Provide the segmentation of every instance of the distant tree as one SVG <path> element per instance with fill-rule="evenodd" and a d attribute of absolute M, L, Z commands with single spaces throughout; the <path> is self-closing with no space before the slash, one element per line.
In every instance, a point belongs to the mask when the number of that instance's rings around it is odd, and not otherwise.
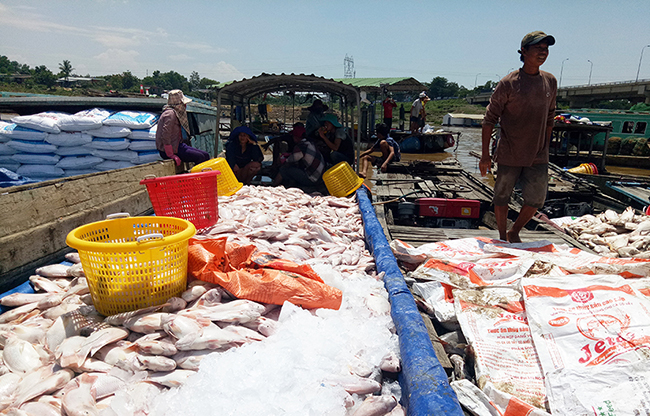
<path fill-rule="evenodd" d="M 460 88 L 457 83 L 453 82 L 450 83 L 446 78 L 442 77 L 434 77 L 429 86 L 429 96 L 433 98 L 442 98 L 457 97 L 459 93 Z"/>
<path fill-rule="evenodd" d="M 165 90 L 180 89 L 186 91 L 190 91 L 190 85 L 187 79 L 182 75 L 174 71 L 163 73 L 155 69 L 150 77 L 145 77 L 143 81 L 146 85 L 159 87 Z"/>
<path fill-rule="evenodd" d="M 200 83 L 201 79 L 199 74 L 195 71 L 193 71 L 190 76 L 189 80 L 189 84 L 190 90 L 196 90 L 200 88 Z"/>
<path fill-rule="evenodd" d="M 126 71 L 121 75 L 122 79 L 122 88 L 125 90 L 131 90 L 136 89 L 139 91 L 140 82 L 139 78 L 135 77 L 130 71 Z"/>
<path fill-rule="evenodd" d="M 63 62 L 59 64 L 59 68 L 60 72 L 59 75 L 63 77 L 65 81 L 66 87 L 71 74 L 74 69 L 71 64 L 69 60 L 63 60 Z"/>
<path fill-rule="evenodd" d="M 217 81 L 212 79 L 206 78 L 202 78 L 199 84 L 199 88 L 203 89 L 208 87 L 209 86 L 214 85 L 220 83 Z"/>
<path fill-rule="evenodd" d="M 37 84 L 44 85 L 49 88 L 52 88 L 56 83 L 56 76 L 44 65 L 36 67 L 33 71 L 33 81 Z"/>

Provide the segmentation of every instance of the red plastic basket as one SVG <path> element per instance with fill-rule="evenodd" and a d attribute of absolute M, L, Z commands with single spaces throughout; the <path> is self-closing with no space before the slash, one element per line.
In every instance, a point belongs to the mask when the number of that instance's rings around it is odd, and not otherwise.
<path fill-rule="evenodd" d="M 215 170 L 197 173 L 192 173 L 161 177 L 143 179 L 140 184 L 146 185 L 149 197 L 156 215 L 174 217 L 189 220 L 198 230 L 213 226 L 218 221 L 218 206 L 217 175 L 221 173 Z"/>

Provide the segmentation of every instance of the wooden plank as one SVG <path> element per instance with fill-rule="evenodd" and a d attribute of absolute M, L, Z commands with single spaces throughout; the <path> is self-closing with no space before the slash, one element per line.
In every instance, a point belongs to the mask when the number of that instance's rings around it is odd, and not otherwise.
<path fill-rule="evenodd" d="M 141 192 L 145 187 L 139 183 L 148 173 L 157 176 L 174 175 L 174 165 L 172 161 L 161 161 L 129 168 L 49 181 L 45 183 L 8 188 L 0 199 L 0 236 L 6 236 L 55 221 L 62 218 Z"/>
<path fill-rule="evenodd" d="M 450 361 L 446 353 L 439 337 L 437 333 L 429 316 L 421 312 L 421 315 L 428 332 L 431 341 L 436 355 L 441 365 L 449 376 L 453 370 L 453 366 Z"/>
<path fill-rule="evenodd" d="M 174 164 L 170 161 L 136 166 L 136 167 L 75 177 L 64 180 L 51 181 L 32 188 L 27 186 L 9 188 L 10 192 L 0 198 L 3 209 L 7 208 L 8 200 L 23 207 L 23 213 L 15 209 L 0 211 L 0 222 L 4 234 L 0 235 L 0 285 L 16 279 L 46 262 L 50 263 L 56 260 L 51 256 L 60 256 L 68 249 L 65 240 L 68 233 L 77 227 L 87 223 L 105 219 L 106 215 L 118 212 L 127 212 L 134 216 L 152 213 L 151 205 L 146 188 L 138 182 L 150 173 L 159 176 L 166 176 L 174 171 Z M 12 223 L 17 223 L 23 227 L 17 227 Z M 123 185 L 123 190 L 115 185 Z"/>

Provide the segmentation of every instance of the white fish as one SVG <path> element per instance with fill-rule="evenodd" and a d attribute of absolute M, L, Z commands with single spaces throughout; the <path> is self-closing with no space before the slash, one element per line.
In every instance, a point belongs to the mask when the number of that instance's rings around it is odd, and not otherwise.
<path fill-rule="evenodd" d="M 211 353 L 216 352 L 213 350 L 190 350 L 179 352 L 172 357 L 175 361 L 177 363 L 177 367 L 184 369 L 198 371 L 201 362 L 204 357 Z"/>
<path fill-rule="evenodd" d="M 100 349 L 104 346 L 125 338 L 129 335 L 129 331 L 123 328 L 113 327 L 97 331 L 90 335 L 76 350 L 63 354 L 60 359 L 60 365 L 63 367 L 67 367 L 71 365 L 81 366 L 89 355 L 92 356 Z"/>
<path fill-rule="evenodd" d="M 132 365 L 137 352 L 137 347 L 133 344 L 126 342 L 119 342 L 115 344 L 111 344 L 101 348 L 93 357 L 97 359 L 105 362 L 110 365 L 116 366 L 128 371 L 135 371 L 140 369 Z"/>
<path fill-rule="evenodd" d="M 244 339 L 249 342 L 258 341 L 263 341 L 266 337 L 260 333 L 254 330 L 248 328 L 244 326 L 236 325 L 229 325 L 222 328 L 225 331 L 231 332 Z"/>
<path fill-rule="evenodd" d="M 351 374 L 349 375 L 334 375 L 327 377 L 324 381 L 324 383 L 334 386 L 340 386 L 346 391 L 351 394 L 370 394 L 378 392 L 381 390 L 381 384 L 374 380 L 360 377 Z"/>
<path fill-rule="evenodd" d="M 188 377 L 195 374 L 195 371 L 181 369 L 177 369 L 170 372 L 157 372 L 149 374 L 149 380 L 155 383 L 168 387 L 178 387 L 185 383 Z"/>
<path fill-rule="evenodd" d="M 76 263 L 68 268 L 67 272 L 69 277 L 85 277 L 85 273 L 83 269 L 83 267 L 81 263 Z"/>
<path fill-rule="evenodd" d="M 230 323 L 244 323 L 252 321 L 260 317 L 265 310 L 265 307 L 259 303 L 243 299 L 222 304 L 199 308 L 189 311 L 182 311 L 181 314 L 190 314 L 214 321 Z"/>
<path fill-rule="evenodd" d="M 124 326 L 129 329 L 136 332 L 147 334 L 162 330 L 163 328 L 163 323 L 165 318 L 172 316 L 171 314 L 158 312 L 156 313 L 148 313 L 143 315 L 139 315 L 128 319 L 124 322 Z"/>
<path fill-rule="evenodd" d="M 213 288 L 206 291 L 189 309 L 195 309 L 201 307 L 208 307 L 217 305 L 221 304 L 222 297 L 224 292 L 222 288 Z"/>
<path fill-rule="evenodd" d="M 62 369 L 40 380 L 35 380 L 32 382 L 27 377 L 20 383 L 19 388 L 20 391 L 16 393 L 15 399 L 13 405 L 17 407 L 26 402 L 31 400 L 36 397 L 54 392 L 60 389 L 64 386 L 74 377 L 74 373 L 70 370 L 66 369 Z"/>
<path fill-rule="evenodd" d="M 171 371 L 175 369 L 177 364 L 173 359 L 162 356 L 149 356 L 138 354 L 137 359 L 141 365 L 143 369 L 146 369 L 159 372 L 164 371 Z"/>
<path fill-rule="evenodd" d="M 205 293 L 207 292 L 207 290 L 205 286 L 201 286 L 197 285 L 198 286 L 193 286 L 184 291 L 181 295 L 181 298 L 187 302 L 191 302 L 199 298 Z"/>
<path fill-rule="evenodd" d="M 0 400 L 4 400 L 12 396 L 16 390 L 18 386 L 18 384 L 22 378 L 22 376 L 18 374 L 11 372 L 0 376 Z"/>
<path fill-rule="evenodd" d="M 70 266 L 68 266 L 61 264 L 52 264 L 35 269 L 35 273 L 41 276 L 46 277 L 50 277 L 54 278 L 59 277 L 68 277 L 67 271 Z"/>
<path fill-rule="evenodd" d="M 368 396 L 351 416 L 384 416 L 391 411 L 397 406 L 397 399 L 391 395 L 383 395 L 379 396 Z"/>
<path fill-rule="evenodd" d="M 140 351 L 145 354 L 156 355 L 171 356 L 175 355 L 178 351 L 176 347 L 171 341 L 165 340 L 160 341 L 158 340 L 141 339 L 134 342 Z"/>
<path fill-rule="evenodd" d="M 80 256 L 78 252 L 70 252 L 72 253 L 67 253 L 65 256 L 66 260 L 67 260 L 73 263 L 80 263 L 81 261 Z"/>
<path fill-rule="evenodd" d="M 31 312 L 37 308 L 38 302 L 33 302 L 35 303 L 28 304 L 18 307 L 9 310 L 0 315 L 0 324 L 15 321 L 20 319 Z"/>
<path fill-rule="evenodd" d="M 96 393 L 96 399 L 98 400 L 112 395 L 116 392 L 126 387 L 126 382 L 121 378 L 117 376 L 110 374 L 98 373 L 93 374 L 98 378 L 94 381 L 94 386 Z"/>
<path fill-rule="evenodd" d="M 179 339 L 192 334 L 196 335 L 200 332 L 202 325 L 194 318 L 181 315 L 168 315 L 163 322 L 163 331 L 177 339 Z"/>
<path fill-rule="evenodd" d="M 39 368 L 48 363 L 53 357 L 48 357 L 48 355 L 39 344 L 35 344 L 22 340 L 15 336 L 11 336 L 7 341 L 4 348 L 2 357 L 6 366 L 14 373 L 21 374 L 29 373 Z"/>
<path fill-rule="evenodd" d="M 62 405 L 63 409 L 68 416 L 90 416 L 99 415 L 99 411 L 96 406 L 96 394 L 93 385 L 98 376 L 85 373 L 75 378 L 77 386 L 71 385 L 66 386 L 66 392 L 62 399 Z"/>
<path fill-rule="evenodd" d="M 0 300 L 0 304 L 4 306 L 13 307 L 20 306 L 31 303 L 38 302 L 51 296 L 49 293 L 14 293 L 4 297 Z"/>
<path fill-rule="evenodd" d="M 48 296 L 37 302 L 37 308 L 40 310 L 44 310 L 60 305 L 64 299 L 65 295 L 64 293 L 48 293 Z"/>
<path fill-rule="evenodd" d="M 51 404 L 38 402 L 29 402 L 23 404 L 20 409 L 24 411 L 31 416 L 61 416 L 61 409 L 56 407 Z"/>
<path fill-rule="evenodd" d="M 216 349 L 237 344 L 241 345 L 246 342 L 245 338 L 239 335 L 229 331 L 225 331 L 212 323 L 209 326 L 203 327 L 199 333 L 192 333 L 178 340 L 175 345 L 179 351 L 195 350 Z"/>
<path fill-rule="evenodd" d="M 241 324 L 244 326 L 258 332 L 266 337 L 273 335 L 277 331 L 278 325 L 279 325 L 277 321 L 268 318 L 264 316 L 262 316 L 252 321 Z"/>
<path fill-rule="evenodd" d="M 401 369 L 400 359 L 397 353 L 393 351 L 388 352 L 382 359 L 380 363 L 380 369 L 383 371 L 393 373 L 400 373 Z"/>
<path fill-rule="evenodd" d="M 123 324 L 126 320 L 132 318 L 136 316 L 143 315 L 147 313 L 151 313 L 170 305 L 168 304 L 164 304 L 140 309 L 109 316 L 104 319 L 104 322 L 110 325 L 118 326 Z"/>
<path fill-rule="evenodd" d="M 187 307 L 187 302 L 181 298 L 177 297 L 171 297 L 166 303 L 160 310 L 162 312 L 169 313 L 173 313 L 183 309 Z"/>
<path fill-rule="evenodd" d="M 33 275 L 28 278 L 34 287 L 36 291 L 42 291 L 50 293 L 60 293 L 65 291 L 61 286 L 49 279 L 38 275 Z"/>

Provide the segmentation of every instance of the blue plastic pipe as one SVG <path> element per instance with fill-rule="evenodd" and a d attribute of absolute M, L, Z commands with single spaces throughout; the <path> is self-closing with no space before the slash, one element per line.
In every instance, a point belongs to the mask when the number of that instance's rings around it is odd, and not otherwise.
<path fill-rule="evenodd" d="M 454 415 L 464 416 L 458 400 L 448 381 L 447 375 L 436 356 L 428 332 L 387 240 L 368 195 L 366 188 L 362 186 L 357 192 L 357 197 L 364 224 L 367 244 L 374 256 L 378 272 L 385 272 L 384 281 L 391 305 L 391 315 L 398 333 L 402 365 L 399 381 L 402 389 L 402 404 L 406 407 L 408 416 Z"/>

